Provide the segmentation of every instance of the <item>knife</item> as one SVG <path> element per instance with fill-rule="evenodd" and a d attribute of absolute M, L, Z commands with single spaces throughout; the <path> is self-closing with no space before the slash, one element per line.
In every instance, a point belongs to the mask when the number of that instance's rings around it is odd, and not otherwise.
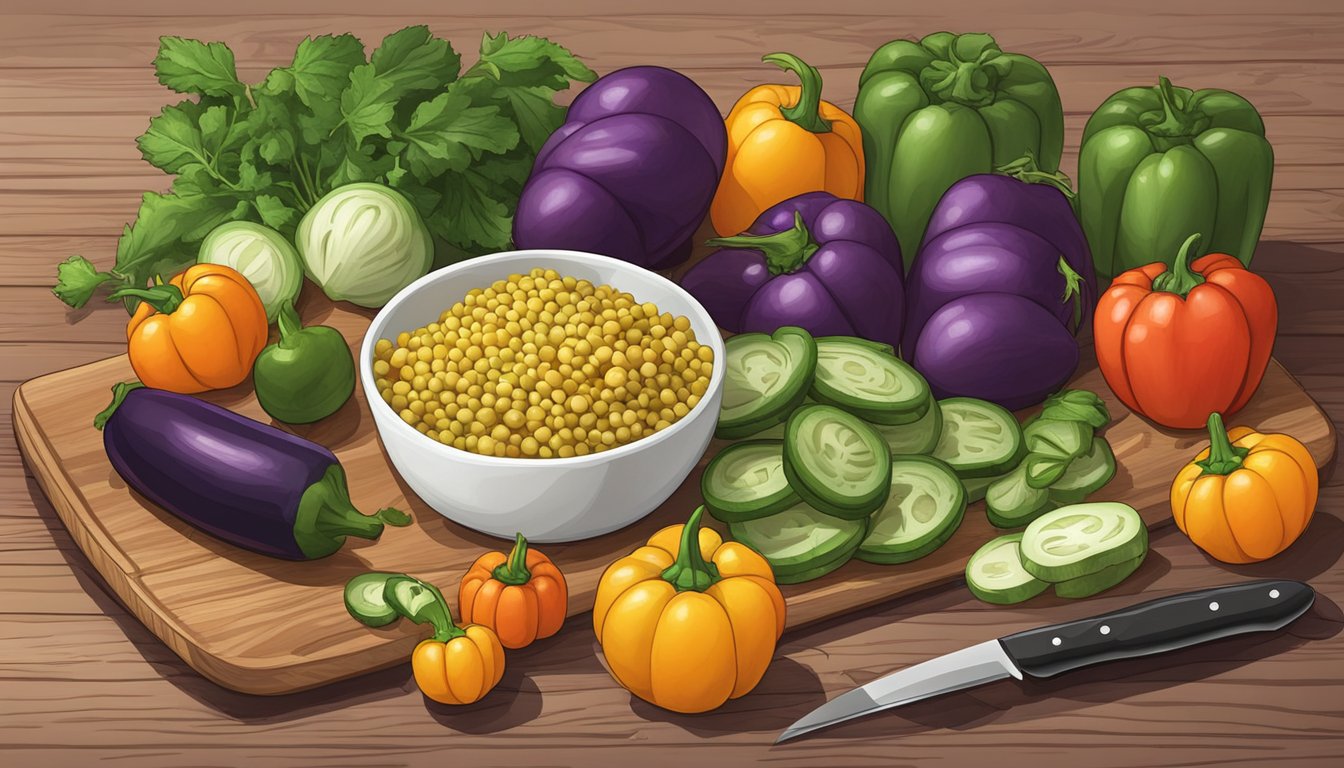
<path fill-rule="evenodd" d="M 776 743 L 864 715 L 1010 677 L 1046 678 L 1100 662 L 1156 654 L 1235 635 L 1281 629 L 1308 611 L 1316 595 L 1308 584 L 1287 580 L 1262 580 L 1178 594 L 1090 618 L 1034 629 L 991 640 L 896 671 L 843 694 L 822 705 L 782 732 Z"/>

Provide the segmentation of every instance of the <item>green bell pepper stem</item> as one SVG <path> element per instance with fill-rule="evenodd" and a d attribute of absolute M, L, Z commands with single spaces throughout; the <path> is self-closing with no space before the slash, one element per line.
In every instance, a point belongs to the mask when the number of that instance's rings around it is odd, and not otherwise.
<path fill-rule="evenodd" d="M 720 580 L 718 569 L 712 562 L 706 562 L 702 555 L 699 544 L 700 521 L 705 508 L 701 505 L 693 513 L 683 528 L 677 560 L 660 575 L 663 579 L 673 584 L 678 592 L 687 591 L 702 592 Z"/>
<path fill-rule="evenodd" d="M 454 623 L 447 602 L 436 586 L 406 575 L 397 575 L 388 579 L 384 587 L 384 601 L 400 615 L 418 624 L 429 624 L 435 629 L 433 641 L 444 643 L 467 634 Z"/>
<path fill-rule="evenodd" d="M 1034 153 L 1027 151 L 1022 157 L 996 168 L 995 172 L 1015 178 L 1028 183 L 1041 183 L 1055 188 L 1072 201 L 1077 195 L 1072 188 L 1070 178 L 1061 171 L 1051 172 L 1044 171 L 1039 168 Z"/>
<path fill-rule="evenodd" d="M 792 54 L 780 52 L 762 56 L 763 61 L 775 64 L 786 71 L 790 71 L 798 75 L 801 85 L 798 102 L 791 107 L 781 108 L 781 114 L 788 120 L 814 133 L 823 133 L 831 131 L 831 123 L 820 116 L 819 110 L 821 98 L 822 80 L 819 71 Z"/>
<path fill-rule="evenodd" d="M 991 76 L 992 69 L 983 66 L 980 60 L 964 61 L 958 55 L 955 43 L 948 48 L 946 60 L 936 60 L 923 70 L 920 77 L 922 82 L 926 81 L 932 93 L 944 101 L 975 107 L 985 106 L 993 102 L 995 97 L 994 80 Z M 989 61 L 997 51 L 985 51 L 980 58 Z"/>
<path fill-rule="evenodd" d="M 144 386 L 141 382 L 136 381 L 122 382 L 115 384 L 112 388 L 113 398 L 109 405 L 102 411 L 96 415 L 93 422 L 96 429 L 101 431 L 114 413 L 120 406 L 129 392 Z"/>
<path fill-rule="evenodd" d="M 1208 428 L 1211 442 L 1209 458 L 1195 463 L 1204 469 L 1201 475 L 1227 475 L 1241 466 L 1244 459 L 1249 453 L 1249 449 L 1232 445 L 1220 413 L 1215 412 L 1209 415 Z"/>
<path fill-rule="evenodd" d="M 115 300 L 130 297 L 137 298 L 153 307 L 157 312 L 164 314 L 171 314 L 178 308 L 184 299 L 182 292 L 178 287 L 170 284 L 161 284 L 146 288 L 124 288 L 111 293 L 108 300 Z"/>
<path fill-rule="evenodd" d="M 492 577 L 496 580 L 508 585 L 516 586 L 526 584 L 532 575 L 526 565 L 527 541 L 519 531 L 516 535 L 515 544 L 507 560 L 492 571 Z"/>
<path fill-rule="evenodd" d="M 285 302 L 280 309 L 277 318 L 277 324 L 280 334 L 278 345 L 282 348 L 289 349 L 297 346 L 297 335 L 303 328 L 299 315 L 292 302 Z"/>
<path fill-rule="evenodd" d="M 1202 115 L 1189 111 L 1179 105 L 1171 81 L 1166 76 L 1160 76 L 1157 88 L 1162 105 L 1161 119 L 1146 126 L 1148 133 L 1158 141 L 1153 142 L 1157 149 L 1164 151 L 1178 145 L 1190 144 L 1199 132 Z"/>
<path fill-rule="evenodd" d="M 1196 233 L 1187 238 L 1179 251 L 1171 269 L 1160 274 L 1153 280 L 1153 290 L 1174 293 L 1185 298 L 1194 287 L 1205 282 L 1205 278 L 1192 270 L 1189 265 L 1192 254 L 1195 250 L 1202 236 Z"/>
<path fill-rule="evenodd" d="M 301 496 L 293 527 L 295 541 L 306 558 L 315 559 L 327 556 L 338 550 L 348 536 L 375 540 L 380 536 L 385 525 L 400 526 L 409 525 L 410 517 L 395 508 L 383 508 L 373 515 L 365 515 L 355 508 L 349 497 L 344 471 L 339 464 L 332 464 L 318 481 L 309 486 Z"/>
<path fill-rule="evenodd" d="M 819 245 L 813 241 L 800 212 L 795 211 L 793 228 L 769 235 L 740 235 L 729 237 L 709 239 L 705 244 L 710 247 L 751 249 L 760 251 L 764 254 L 768 270 L 774 275 L 792 273 L 798 269 L 819 249 Z"/>

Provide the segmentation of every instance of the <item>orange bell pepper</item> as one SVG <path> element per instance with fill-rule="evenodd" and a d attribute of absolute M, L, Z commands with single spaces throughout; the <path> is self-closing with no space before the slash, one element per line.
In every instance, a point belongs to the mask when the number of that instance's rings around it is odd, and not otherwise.
<path fill-rule="evenodd" d="M 489 552 L 478 558 L 469 569 L 459 587 L 459 608 L 464 620 L 493 628 L 504 647 L 513 649 L 525 647 L 535 640 L 551 636 L 559 632 L 567 613 L 567 585 L 561 572 L 545 554 L 529 548 L 526 539 L 519 532 L 514 548 L 508 556 L 500 552 Z"/>
<path fill-rule="evenodd" d="M 1277 328 L 1277 305 L 1270 285 L 1231 255 L 1213 253 L 1189 262 L 1200 237 L 1193 234 L 1183 245 L 1171 269 L 1159 262 L 1125 272 L 1117 277 L 1098 302 L 1094 318 L 1094 341 L 1099 367 L 1112 390 L 1132 410 L 1166 427 L 1189 429 L 1203 426 L 1211 412 L 1233 413 L 1243 407 L 1257 390 L 1268 364 Z"/>
<path fill-rule="evenodd" d="M 819 71 L 789 53 L 773 53 L 762 58 L 800 76 L 801 86 L 766 84 L 751 89 L 736 102 L 725 121 L 729 140 L 724 172 L 709 211 L 715 232 L 726 237 L 745 232 L 761 213 L 775 204 L 807 192 L 826 191 L 840 197 L 862 201 L 864 186 L 864 163 L 860 129 L 854 118 L 836 106 L 821 99 L 822 80 Z"/>
<path fill-rule="evenodd" d="M 127 324 L 128 354 L 135 373 L 144 386 L 189 394 L 235 386 L 245 380 L 268 338 L 268 326 L 264 304 L 244 275 L 224 265 L 196 264 L 171 279 L 169 283 L 145 288 L 126 288 L 111 294 L 112 299 L 134 296 L 142 301 Z"/>

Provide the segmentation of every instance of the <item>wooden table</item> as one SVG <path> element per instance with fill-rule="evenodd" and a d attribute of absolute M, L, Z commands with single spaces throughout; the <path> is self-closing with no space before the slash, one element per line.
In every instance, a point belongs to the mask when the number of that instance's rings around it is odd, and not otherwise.
<path fill-rule="evenodd" d="M 787 636 L 757 692 L 707 716 L 684 717 L 657 710 L 617 688 L 602 667 L 590 629 L 578 620 L 557 637 L 512 655 L 500 688 L 476 708 L 457 710 L 433 704 L 417 693 L 407 665 L 307 693 L 260 699 L 221 689 L 190 670 L 110 597 L 24 468 L 8 428 L 0 436 L 0 764 L 54 768 L 118 759 L 139 766 L 254 765 L 735 765 L 758 761 L 800 765 L 1334 765 L 1344 753 L 1344 515 L 1344 481 L 1328 478 L 1306 539 L 1269 564 L 1232 568 L 1209 561 L 1173 528 L 1154 535 L 1152 554 L 1137 576 L 1104 597 L 1073 603 L 1043 597 L 1022 608 L 987 607 L 954 585 Z M 757 58 L 775 49 L 796 52 L 824 71 L 828 97 L 848 108 L 866 55 L 885 40 L 943 30 L 993 32 L 1005 47 L 1034 55 L 1051 69 L 1064 99 L 1068 132 L 1065 166 L 1071 173 L 1086 114 L 1114 89 L 1168 75 L 1179 84 L 1236 89 L 1262 108 L 1278 160 L 1272 204 L 1255 268 L 1273 283 L 1283 312 L 1275 354 L 1340 425 L 1344 420 L 1344 35 L 1344 17 L 1325 0 L 1199 2 L 1130 0 L 1103 14 L 1063 1 L 975 2 L 954 11 L 942 4 L 687 0 L 642 11 L 621 0 L 506 3 L 303 2 L 244 0 L 201 8 L 170 0 L 48 2 L 5 5 L 0 26 L 0 418 L 8 423 L 14 386 L 27 378 L 122 352 L 125 314 L 110 304 L 69 311 L 49 294 L 56 262 L 76 251 L 109 265 L 120 226 L 133 214 L 140 191 L 165 187 L 165 178 L 140 160 L 133 139 L 171 96 L 155 82 L 149 63 L 161 33 L 225 41 L 236 51 L 242 76 L 251 82 L 287 60 L 302 35 L 352 31 L 370 44 L 405 24 L 426 22 L 470 57 L 482 30 L 543 33 L 572 48 L 600 73 L 640 62 L 676 67 L 702 83 L 724 111 L 749 85 L 778 76 Z M 1310 613 L 1281 635 L 1230 640 L 1150 660 L 1099 667 L 1048 683 L 995 684 L 833 729 L 817 737 L 772 749 L 776 732 L 829 697 L 889 671 L 996 635 L 1118 607 L 1146 598 L 1256 576 L 1308 578 L 1321 595 Z"/>

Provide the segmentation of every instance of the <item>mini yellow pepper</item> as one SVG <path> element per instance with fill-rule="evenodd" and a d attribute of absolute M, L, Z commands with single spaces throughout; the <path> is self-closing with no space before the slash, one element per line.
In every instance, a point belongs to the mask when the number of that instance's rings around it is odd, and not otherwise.
<path fill-rule="evenodd" d="M 713 227 L 721 236 L 732 236 L 745 232 L 762 212 L 780 202 L 808 192 L 825 191 L 842 198 L 863 200 L 864 164 L 860 129 L 854 118 L 836 106 L 821 99 L 822 80 L 819 71 L 792 54 L 774 53 L 762 58 L 798 75 L 802 86 L 767 84 L 752 88 L 738 100 L 725 120 L 729 140 L 725 169 L 709 211 Z"/>

